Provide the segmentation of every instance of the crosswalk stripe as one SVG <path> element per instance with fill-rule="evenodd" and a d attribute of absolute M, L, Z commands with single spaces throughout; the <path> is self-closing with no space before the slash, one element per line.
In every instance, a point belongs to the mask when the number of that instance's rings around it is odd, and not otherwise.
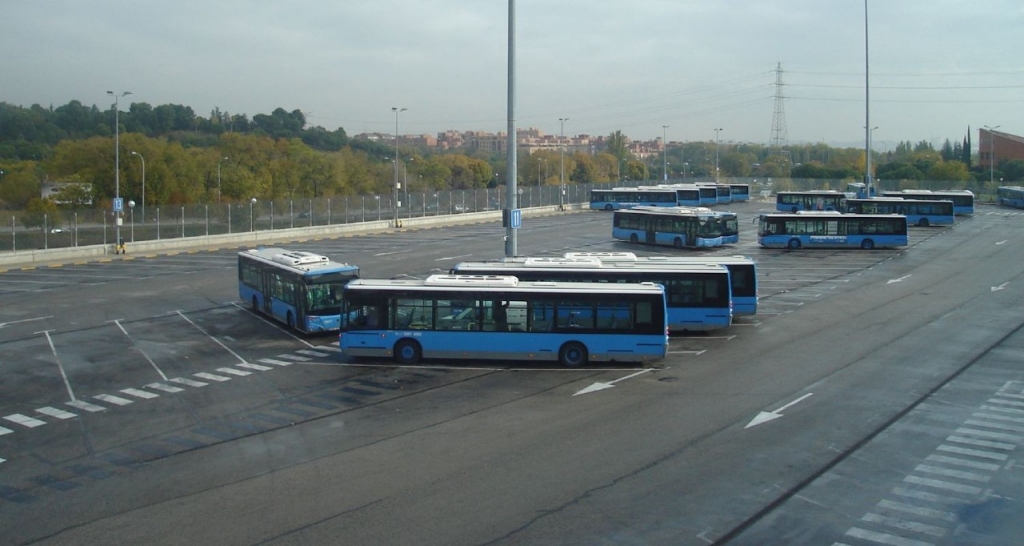
<path fill-rule="evenodd" d="M 279 366 L 289 366 L 293 364 L 290 362 L 273 359 L 267 358 L 263 358 L 258 360 L 261 362 L 271 364 Z"/>
<path fill-rule="evenodd" d="M 175 393 L 182 392 L 184 389 L 177 387 L 172 386 L 161 383 L 153 383 L 146 385 L 146 387 L 170 393 Z"/>
<path fill-rule="evenodd" d="M 5 419 L 29 428 L 33 428 L 47 424 L 45 421 L 37 419 L 21 414 L 13 414 L 2 417 Z"/>
<path fill-rule="evenodd" d="M 60 419 L 68 419 L 73 418 L 78 416 L 76 414 L 55 408 L 51 407 L 44 407 L 36 409 L 36 412 L 53 417 Z"/>
<path fill-rule="evenodd" d="M 81 400 L 74 400 L 66 403 L 68 405 L 85 411 L 94 412 L 105 411 L 107 408 L 89 403 Z"/>
<path fill-rule="evenodd" d="M 123 389 L 119 392 L 133 396 L 144 399 L 150 399 L 155 398 L 160 396 L 158 394 L 152 393 L 138 389 L 132 388 Z"/>
<path fill-rule="evenodd" d="M 218 382 L 222 382 L 230 380 L 230 378 L 209 373 L 205 372 L 201 372 L 193 374 L 193 375 L 200 378 Z"/>
<path fill-rule="evenodd" d="M 341 349 L 336 346 L 322 345 L 320 346 L 316 346 L 315 348 L 319 350 L 324 350 L 334 352 L 341 352 Z"/>
<path fill-rule="evenodd" d="M 291 360 L 299 362 L 305 362 L 310 360 L 310 358 L 289 354 L 281 354 L 276 357 L 281 358 L 288 360 Z"/>
<path fill-rule="evenodd" d="M 309 356 L 318 357 L 326 357 L 330 354 L 317 351 L 309 350 L 296 350 L 297 353 Z"/>
<path fill-rule="evenodd" d="M 251 372 L 247 372 L 242 370 L 240 370 L 233 368 L 222 367 L 215 370 L 224 373 L 241 377 L 251 375 Z"/>
<path fill-rule="evenodd" d="M 8 429 L 4 427 L 0 427 L 0 436 L 13 433 L 14 431 L 10 429 Z"/>
<path fill-rule="evenodd" d="M 255 370 L 260 371 L 266 371 L 272 369 L 272 367 L 264 366 L 256 364 L 248 363 L 241 363 L 237 365 L 237 366 Z"/>
<path fill-rule="evenodd" d="M 169 381 L 193 387 L 201 387 L 209 385 L 203 382 L 196 381 L 186 378 L 170 378 Z"/>
<path fill-rule="evenodd" d="M 107 394 L 100 394 L 93 397 L 102 401 L 121 406 L 128 405 L 134 402 L 131 400 Z"/>

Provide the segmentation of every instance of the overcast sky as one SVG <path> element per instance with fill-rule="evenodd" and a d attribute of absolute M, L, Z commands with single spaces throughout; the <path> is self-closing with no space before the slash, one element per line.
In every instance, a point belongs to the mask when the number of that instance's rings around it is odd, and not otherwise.
<path fill-rule="evenodd" d="M 348 132 L 395 132 L 394 106 L 408 108 L 399 117 L 400 134 L 433 134 L 446 130 L 504 131 L 507 127 L 508 0 L 335 0 L 331 1 L 145 0 L 0 0 L 4 17 L 0 27 L 0 101 L 21 106 L 59 106 L 73 100 L 105 109 L 112 104 L 106 90 L 134 92 L 125 101 L 188 105 L 205 118 L 216 107 L 233 114 L 269 113 L 276 108 L 304 111 L 309 124 Z M 618 129 L 634 140 L 666 136 L 671 141 L 714 140 L 717 127 L 722 141 L 769 143 L 772 133 L 777 63 L 781 63 L 787 141 L 863 146 L 865 119 L 865 13 L 863 0 L 517 0 L 516 5 L 516 125 L 558 135 L 563 117 L 565 135 L 606 135 Z M 870 70 L 870 121 L 878 149 L 906 140 L 962 140 L 970 126 L 976 147 L 978 127 L 1000 125 L 1002 131 L 1024 136 L 1024 0 L 869 0 L 868 11 Z"/>

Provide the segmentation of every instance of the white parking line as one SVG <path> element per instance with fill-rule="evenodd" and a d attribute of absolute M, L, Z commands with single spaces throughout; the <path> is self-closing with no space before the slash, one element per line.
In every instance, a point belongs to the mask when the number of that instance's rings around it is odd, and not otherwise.
<path fill-rule="evenodd" d="M 100 394 L 94 396 L 94 398 L 106 402 L 117 405 L 122 406 L 128 405 L 134 402 L 131 400 L 107 394 Z"/>
<path fill-rule="evenodd" d="M 255 370 L 260 371 L 265 371 L 273 369 L 272 367 L 249 363 L 242 363 L 237 365 L 237 366 Z"/>
<path fill-rule="evenodd" d="M 281 354 L 276 357 L 281 358 L 288 360 L 291 360 L 299 362 L 307 362 L 311 358 L 294 355 L 288 354 Z"/>
<path fill-rule="evenodd" d="M 323 358 L 328 356 L 330 354 L 311 350 L 297 350 L 296 352 L 304 355 Z"/>
<path fill-rule="evenodd" d="M 53 417 L 60 419 L 68 419 L 77 417 L 76 414 L 55 408 L 51 407 L 43 407 L 36 409 L 36 412 Z"/>
<path fill-rule="evenodd" d="M 209 384 L 185 378 L 170 378 L 169 381 L 193 387 L 201 387 L 206 386 Z"/>
<path fill-rule="evenodd" d="M 271 364 L 279 366 L 289 366 L 293 364 L 290 362 L 273 359 L 267 358 L 263 358 L 258 360 L 261 362 Z"/>
<path fill-rule="evenodd" d="M 218 382 L 223 382 L 231 380 L 229 377 L 219 376 L 219 375 L 203 372 L 193 374 L 193 375 L 200 378 Z"/>
<path fill-rule="evenodd" d="M 168 385 L 161 383 L 152 383 L 145 386 L 147 387 L 166 392 L 171 393 L 175 393 L 182 392 L 184 389 Z"/>
<path fill-rule="evenodd" d="M 2 427 L 0 427 L 0 436 L 13 433 L 14 432 L 13 430 Z"/>
<path fill-rule="evenodd" d="M 94 412 L 105 411 L 107 408 L 79 400 L 73 400 L 65 404 L 85 411 Z"/>
<path fill-rule="evenodd" d="M 123 389 L 119 392 L 133 396 L 144 399 L 150 399 L 155 398 L 160 396 L 158 394 L 152 393 L 138 389 L 132 388 L 126 388 L 128 389 Z"/>
<path fill-rule="evenodd" d="M 248 372 L 231 368 L 222 367 L 215 370 L 217 371 L 231 375 L 242 377 L 246 376 L 251 375 L 251 372 Z"/>
<path fill-rule="evenodd" d="M 21 414 L 13 414 L 2 417 L 5 419 L 14 423 L 16 423 L 29 428 L 33 428 L 47 424 L 45 421 L 37 419 Z"/>

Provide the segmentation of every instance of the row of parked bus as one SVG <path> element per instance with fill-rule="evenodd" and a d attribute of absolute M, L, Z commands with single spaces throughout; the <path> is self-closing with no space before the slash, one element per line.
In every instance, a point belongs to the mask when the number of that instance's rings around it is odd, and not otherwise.
<path fill-rule="evenodd" d="M 276 248 L 257 248 L 238 253 L 239 296 L 256 311 L 303 333 L 340 331 L 340 349 L 349 356 L 389 357 L 409 366 L 425 358 L 464 358 L 556 361 L 571 368 L 590 362 L 644 362 L 664 357 L 670 332 L 707 331 L 730 327 L 734 316 L 757 313 L 757 271 L 752 259 L 744 257 L 639 257 L 632 253 L 569 253 L 562 257 L 515 258 L 492 261 L 458 263 L 448 274 L 422 279 L 383 280 L 361 279 L 356 266 L 331 261 L 325 256 Z"/>
<path fill-rule="evenodd" d="M 612 211 L 642 206 L 665 207 L 708 207 L 736 202 L 744 202 L 749 200 L 749 184 L 724 184 L 709 182 L 700 182 L 692 184 L 666 184 L 628 188 L 596 189 L 591 190 L 590 199 L 590 209 Z"/>

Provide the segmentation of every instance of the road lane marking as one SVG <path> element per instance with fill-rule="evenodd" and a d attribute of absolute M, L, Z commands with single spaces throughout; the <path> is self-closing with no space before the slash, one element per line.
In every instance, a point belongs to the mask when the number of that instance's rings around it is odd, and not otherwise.
<path fill-rule="evenodd" d="M 194 376 L 199 378 L 217 382 L 222 382 L 229 381 L 231 378 L 205 372 L 203 372 L 193 374 Z"/>
<path fill-rule="evenodd" d="M 184 389 L 161 383 L 152 383 L 145 386 L 147 387 L 166 392 L 171 393 L 176 393 L 183 392 Z"/>
<path fill-rule="evenodd" d="M 78 400 L 73 400 L 65 404 L 85 411 L 94 412 L 105 411 L 107 408 L 89 403 L 84 401 Z"/>
<path fill-rule="evenodd" d="M 133 403 L 133 401 L 131 400 L 112 395 L 106 394 L 99 394 L 94 396 L 96 399 L 113 404 L 120 406 L 125 406 Z"/>
<path fill-rule="evenodd" d="M 209 384 L 197 381 L 186 378 L 170 378 L 169 381 L 193 387 L 203 387 Z"/>
<path fill-rule="evenodd" d="M 137 397 L 143 399 L 150 399 L 159 397 L 159 394 L 152 393 L 138 389 L 133 388 L 121 389 L 120 392 L 129 395 Z"/>
<path fill-rule="evenodd" d="M 222 367 L 215 370 L 217 371 L 231 375 L 242 377 L 246 376 L 251 375 L 251 372 L 247 372 L 242 370 L 240 370 L 233 368 Z"/>
<path fill-rule="evenodd" d="M 28 428 L 33 428 L 47 424 L 45 421 L 37 419 L 21 414 L 12 414 L 3 417 L 3 419 L 19 424 Z"/>
<path fill-rule="evenodd" d="M 237 365 L 237 366 L 255 370 L 260 371 L 265 371 L 273 369 L 272 367 L 266 366 L 250 363 L 243 363 Z"/>
<path fill-rule="evenodd" d="M 292 365 L 292 362 L 283 361 L 274 359 L 267 358 L 263 358 L 258 360 L 261 362 L 271 364 L 284 367 L 284 366 L 288 366 Z"/>
<path fill-rule="evenodd" d="M 36 412 L 53 417 L 60 419 L 68 419 L 78 417 L 78 415 L 70 412 L 51 407 L 43 407 L 36 409 Z"/>

